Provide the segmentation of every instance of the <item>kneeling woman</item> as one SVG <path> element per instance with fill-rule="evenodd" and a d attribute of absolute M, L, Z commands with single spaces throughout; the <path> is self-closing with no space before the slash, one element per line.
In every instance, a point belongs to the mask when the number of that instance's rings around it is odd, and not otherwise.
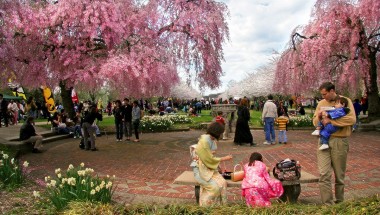
<path fill-rule="evenodd" d="M 263 162 L 262 154 L 255 152 L 250 155 L 249 163 L 244 165 L 244 170 L 245 176 L 242 183 L 242 195 L 245 197 L 247 206 L 258 207 L 268 207 L 271 205 L 270 198 L 276 198 L 281 196 L 284 191 L 281 182 L 278 180 L 270 178 L 267 167 Z"/>
<path fill-rule="evenodd" d="M 200 185 L 200 201 L 199 199 L 200 206 L 205 206 L 219 204 L 225 204 L 227 200 L 226 195 L 226 190 L 227 184 L 224 178 L 219 174 L 218 170 L 218 166 L 221 160 L 222 161 L 233 159 L 231 155 L 219 158 L 214 156 L 214 154 L 217 148 L 217 141 L 224 132 L 224 128 L 219 122 L 214 122 L 207 128 L 207 133 L 201 136 L 195 150 L 195 154 L 193 156 L 193 160 L 192 165 L 195 179 L 197 180 Z"/>

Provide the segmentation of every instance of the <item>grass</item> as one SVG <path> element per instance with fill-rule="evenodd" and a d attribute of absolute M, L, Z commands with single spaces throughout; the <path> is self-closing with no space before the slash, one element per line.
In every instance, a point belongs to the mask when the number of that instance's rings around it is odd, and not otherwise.
<path fill-rule="evenodd" d="M 211 111 L 209 110 L 202 110 L 200 117 L 191 117 L 194 123 L 188 124 L 175 125 L 174 128 L 180 127 L 181 128 L 189 128 L 187 127 L 197 128 L 201 123 L 205 123 L 210 122 L 215 118 L 211 116 Z M 250 124 L 255 127 L 262 127 L 261 122 L 261 112 L 251 110 L 250 112 L 251 116 Z M 106 127 L 113 127 L 115 126 L 114 122 L 114 118 L 113 116 L 103 115 L 103 121 L 98 122 L 98 125 L 101 129 L 102 130 Z M 177 114 L 185 114 L 185 113 L 181 111 Z"/>
<path fill-rule="evenodd" d="M 98 204 L 86 202 L 74 202 L 70 203 L 68 209 L 64 211 L 64 214 L 124 214 L 128 215 L 143 214 L 172 215 L 181 214 L 192 215 L 205 214 L 251 214 L 272 215 L 270 214 L 287 215 L 300 214 L 302 215 L 313 214 L 317 215 L 328 214 L 344 215 L 349 214 L 378 214 L 380 210 L 380 201 L 379 196 L 372 196 L 351 201 L 347 201 L 333 206 L 313 205 L 297 204 L 275 203 L 269 208 L 251 208 L 242 203 L 230 204 L 224 206 L 200 207 L 194 204 L 174 204 L 166 205 L 146 204 L 142 204 L 127 206 L 126 207 L 118 204 Z"/>

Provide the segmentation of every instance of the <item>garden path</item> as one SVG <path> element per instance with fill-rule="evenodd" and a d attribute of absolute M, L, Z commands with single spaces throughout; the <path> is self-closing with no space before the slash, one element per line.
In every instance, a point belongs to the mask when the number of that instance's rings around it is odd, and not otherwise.
<path fill-rule="evenodd" d="M 190 170 L 189 163 L 189 146 L 196 143 L 198 138 L 203 132 L 194 130 L 186 132 L 149 133 L 141 135 L 141 142 L 137 143 L 131 142 L 116 142 L 115 135 L 105 135 L 97 138 L 96 143 L 99 150 L 95 152 L 79 150 L 79 139 L 66 139 L 46 144 L 44 153 L 38 154 L 25 154 L 20 158 L 30 163 L 30 176 L 33 180 L 42 182 L 45 176 L 54 174 L 55 168 L 67 169 L 69 164 L 78 165 L 83 161 L 87 167 L 93 168 L 99 175 L 115 175 L 117 187 L 114 198 L 117 202 L 129 204 L 144 202 L 172 203 L 177 202 L 195 202 L 194 187 L 173 184 L 174 179 L 186 170 Z M 274 166 L 276 162 L 289 157 L 300 161 L 302 169 L 317 176 L 318 172 L 316 162 L 317 138 L 310 135 L 311 131 L 288 131 L 289 144 L 283 145 L 263 146 L 264 132 L 260 130 L 252 131 L 257 147 L 235 146 L 232 139 L 225 141 L 219 141 L 217 153 L 220 157 L 231 153 L 234 157 L 234 161 L 226 163 L 227 169 L 232 169 L 233 164 L 243 161 L 247 161 L 248 157 L 254 150 L 263 154 L 264 162 L 269 166 Z M 354 132 L 350 139 L 350 148 L 346 182 L 346 195 L 347 199 L 376 194 L 380 193 L 380 155 L 380 132 Z M 319 203 L 319 190 L 317 184 L 303 184 L 299 201 L 306 203 Z M 241 201 L 240 190 L 236 188 L 228 188 L 228 200 L 233 201 Z"/>

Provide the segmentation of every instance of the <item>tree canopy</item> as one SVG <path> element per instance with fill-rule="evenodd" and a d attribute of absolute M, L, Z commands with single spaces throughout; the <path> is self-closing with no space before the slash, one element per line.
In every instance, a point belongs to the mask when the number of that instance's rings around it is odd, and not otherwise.
<path fill-rule="evenodd" d="M 170 87 L 175 83 L 179 82 L 178 71 L 185 71 L 188 76 L 198 81 L 201 87 L 217 88 L 220 84 L 219 78 L 222 74 L 221 63 L 224 59 L 222 45 L 229 37 L 229 33 L 226 18 L 228 12 L 226 4 L 212 0 L 151 0 L 147 1 L 131 0 L 67 0 L 63 1 L 23 0 L 2 0 L 0 4 L 0 35 L 1 39 L 0 48 L 0 58 L 1 82 L 6 83 L 9 77 L 16 77 L 16 81 L 24 86 L 35 87 L 42 85 L 56 86 L 61 82 L 70 87 L 80 83 L 92 88 L 107 85 L 119 90 L 121 95 L 136 96 L 169 95 Z"/>
<path fill-rule="evenodd" d="M 338 90 L 345 91 L 357 91 L 363 83 L 369 98 L 369 116 L 380 117 L 380 105 L 378 95 L 379 92 L 378 87 L 379 75 L 378 71 L 380 60 L 380 1 L 376 0 L 318 0 L 313 10 L 310 22 L 306 26 L 295 29 L 291 36 L 287 49 L 283 52 L 276 69 L 276 75 L 274 89 L 281 92 L 292 93 L 300 93 L 309 91 L 318 88 L 321 83 L 327 81 L 331 81 L 335 83 Z"/>

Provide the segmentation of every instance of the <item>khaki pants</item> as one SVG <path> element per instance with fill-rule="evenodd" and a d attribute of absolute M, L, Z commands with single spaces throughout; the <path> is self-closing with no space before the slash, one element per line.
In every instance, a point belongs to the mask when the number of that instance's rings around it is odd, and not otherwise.
<path fill-rule="evenodd" d="M 24 143 L 34 143 L 34 149 L 38 149 L 42 147 L 42 141 L 43 137 L 39 135 L 35 135 L 37 136 L 32 136 L 28 139 L 27 140 L 23 140 Z"/>
<path fill-rule="evenodd" d="M 345 185 L 344 183 L 346 168 L 347 160 L 347 156 L 349 149 L 349 144 L 347 138 L 341 138 L 331 137 L 329 141 L 329 148 L 325 150 L 317 150 L 318 167 L 320 175 L 319 184 L 321 199 L 323 204 L 334 204 L 333 198 L 332 185 L 331 177 L 332 179 L 332 171 L 334 171 L 335 179 L 335 194 L 336 202 L 342 202 L 344 199 L 344 189 Z M 318 149 L 321 145 L 319 142 Z"/>

